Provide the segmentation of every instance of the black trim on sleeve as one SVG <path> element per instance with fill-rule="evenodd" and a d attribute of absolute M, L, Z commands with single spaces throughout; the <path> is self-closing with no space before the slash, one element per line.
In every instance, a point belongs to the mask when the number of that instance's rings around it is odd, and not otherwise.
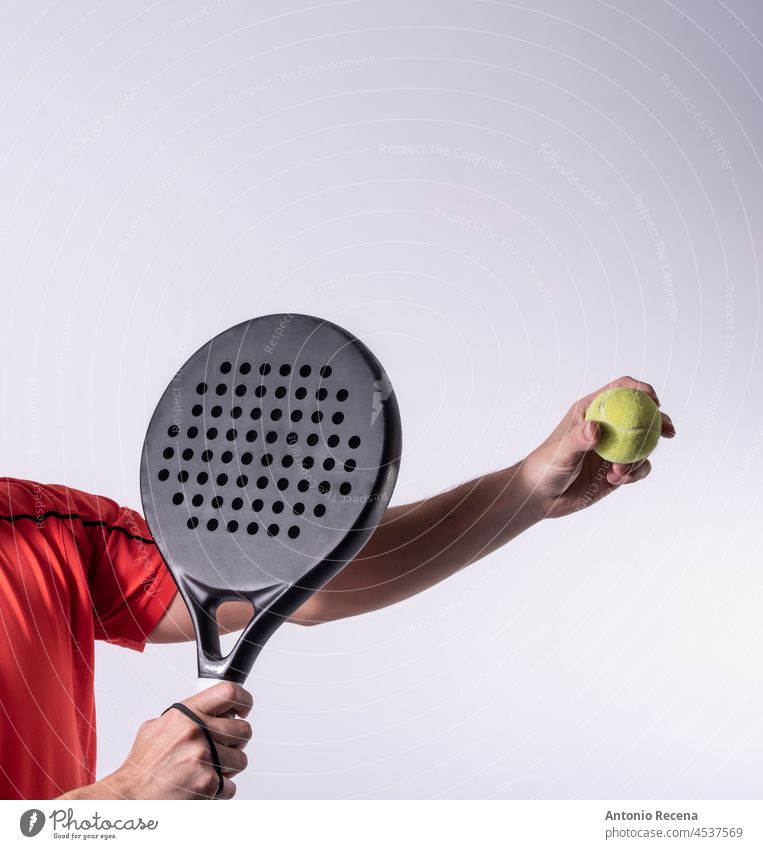
<path fill-rule="evenodd" d="M 148 544 L 155 545 L 155 539 L 143 537 L 134 534 L 122 527 L 117 525 L 108 525 L 108 523 L 102 520 L 91 520 L 82 518 L 79 514 L 75 513 L 63 514 L 56 511 L 46 511 L 38 515 L 25 513 L 8 516 L 0 516 L 0 521 L 6 521 L 12 523 L 24 519 L 39 522 L 48 518 L 56 518 L 64 520 L 77 520 L 81 522 L 83 526 L 102 526 L 110 532 L 117 531 L 122 533 L 129 538 L 141 542 Z"/>

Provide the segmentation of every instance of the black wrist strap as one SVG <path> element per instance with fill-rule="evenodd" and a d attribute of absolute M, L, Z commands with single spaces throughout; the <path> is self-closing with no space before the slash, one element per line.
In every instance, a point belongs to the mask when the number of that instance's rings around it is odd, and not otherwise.
<path fill-rule="evenodd" d="M 210 750 L 213 765 L 218 777 L 218 788 L 215 796 L 218 797 L 222 792 L 224 785 L 223 775 L 218 752 L 215 743 L 207 726 L 196 714 L 185 705 L 181 703 L 175 703 L 162 712 L 162 715 L 172 709 L 178 710 L 198 725 L 204 735 Z"/>

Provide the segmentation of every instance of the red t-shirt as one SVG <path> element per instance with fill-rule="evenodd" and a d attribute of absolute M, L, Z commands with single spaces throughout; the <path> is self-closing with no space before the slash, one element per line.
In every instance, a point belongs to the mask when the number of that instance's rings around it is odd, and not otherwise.
<path fill-rule="evenodd" d="M 0 477 L 0 799 L 47 799 L 95 780 L 96 748 L 94 685 L 94 639 L 101 639 L 140 651 L 177 591 L 141 515 L 110 500 L 58 485 L 48 485 Z"/>

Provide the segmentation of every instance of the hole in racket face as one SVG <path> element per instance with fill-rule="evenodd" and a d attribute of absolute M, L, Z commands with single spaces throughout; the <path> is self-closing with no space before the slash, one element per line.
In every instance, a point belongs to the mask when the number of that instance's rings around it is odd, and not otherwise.
<path fill-rule="evenodd" d="M 346 412 L 352 402 L 352 391 L 342 382 L 340 373 L 327 362 L 234 362 L 226 359 L 209 363 L 204 378 L 196 383 L 191 414 L 181 425 L 168 421 L 166 442 L 161 451 L 163 463 L 156 473 L 160 496 L 184 514 L 187 533 L 281 540 L 286 544 L 297 540 L 317 524 L 331 525 L 333 512 L 351 497 L 362 437 L 346 426 Z"/>

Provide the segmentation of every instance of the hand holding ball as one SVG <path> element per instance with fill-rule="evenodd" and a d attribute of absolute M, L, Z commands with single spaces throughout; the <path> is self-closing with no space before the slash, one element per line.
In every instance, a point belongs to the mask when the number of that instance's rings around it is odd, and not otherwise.
<path fill-rule="evenodd" d="M 640 390 L 620 387 L 613 387 L 599 394 L 591 403 L 585 415 L 586 420 L 599 422 L 602 437 L 594 449 L 602 459 L 621 464 L 633 463 L 647 457 L 656 447 L 661 435 L 661 415 L 657 406 L 649 396 Z"/>

